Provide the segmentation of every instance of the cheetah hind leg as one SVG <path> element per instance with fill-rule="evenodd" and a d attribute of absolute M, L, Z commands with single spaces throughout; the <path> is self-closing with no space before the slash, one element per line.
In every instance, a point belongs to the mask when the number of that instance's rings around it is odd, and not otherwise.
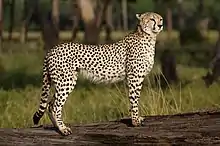
<path fill-rule="evenodd" d="M 58 128 L 58 129 L 61 134 L 62 135 L 66 136 L 71 134 L 72 132 L 70 128 L 65 125 L 62 119 L 62 109 L 69 95 L 72 91 L 74 88 L 76 84 L 77 74 L 75 76 L 69 75 L 65 78 L 65 80 L 69 82 L 65 82 L 63 81 L 64 79 L 60 81 L 59 84 L 60 82 L 59 86 L 56 86 L 55 84 L 56 92 L 53 98 L 49 104 L 48 115 L 50 119 L 54 126 Z"/>
<path fill-rule="evenodd" d="M 52 112 L 53 110 L 53 106 L 55 99 L 55 93 L 54 96 L 49 103 L 48 110 L 47 115 L 48 113 L 48 116 L 50 119 L 53 125 L 56 126 L 56 122 L 54 117 L 54 113 Z"/>
<path fill-rule="evenodd" d="M 72 131 L 68 126 L 67 128 L 64 124 L 62 127 L 63 128 L 60 128 L 57 122 L 57 120 L 54 112 L 53 111 L 53 107 L 55 99 L 52 99 L 49 104 L 48 113 L 48 115 L 53 125 L 57 128 L 58 128 L 59 131 L 61 135 L 67 136 L 68 135 L 72 133 Z"/>

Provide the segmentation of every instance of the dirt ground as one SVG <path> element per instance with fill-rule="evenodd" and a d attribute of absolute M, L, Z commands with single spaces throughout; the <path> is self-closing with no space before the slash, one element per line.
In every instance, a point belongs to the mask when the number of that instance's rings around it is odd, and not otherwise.
<path fill-rule="evenodd" d="M 73 125 L 69 124 L 73 132 L 73 134 L 65 137 L 58 134 L 54 128 L 49 125 L 42 126 L 37 128 L 13 129 L 0 129 L 0 145 L 11 145 L 15 146 L 36 145 L 76 145 L 74 146 L 83 145 L 220 145 L 220 111 L 208 111 L 204 112 L 188 113 L 183 114 L 162 116 L 150 116 L 146 117 L 142 127 L 131 127 L 130 124 L 131 123 L 130 119 L 123 119 L 119 121 L 112 121 L 100 123 L 96 123 L 84 125 Z"/>

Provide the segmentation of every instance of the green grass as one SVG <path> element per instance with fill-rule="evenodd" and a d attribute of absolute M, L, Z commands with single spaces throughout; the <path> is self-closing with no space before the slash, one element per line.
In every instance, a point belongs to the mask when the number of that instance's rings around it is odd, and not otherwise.
<path fill-rule="evenodd" d="M 9 46 L 8 52 L 3 53 L 0 57 L 1 62 L 0 73 L 0 127 L 28 127 L 32 125 L 32 117 L 38 106 L 40 98 L 41 88 L 41 71 L 43 59 L 43 51 L 39 49 L 35 50 L 26 47 L 25 49 L 21 49 L 26 46 L 16 45 Z M 193 111 L 203 109 L 219 107 L 220 103 L 220 97 L 219 99 L 220 91 L 217 83 L 213 84 L 210 88 L 206 88 L 202 80 L 200 78 L 207 72 L 204 68 L 179 65 L 177 69 L 182 82 L 183 83 L 177 86 L 172 86 L 164 91 L 153 83 L 153 75 L 159 72 L 159 66 L 155 65 L 153 71 L 145 81 L 141 96 L 140 107 L 142 115 L 147 115 L 170 114 Z M 129 104 L 127 96 L 127 89 L 124 82 L 111 85 L 95 85 L 84 80 L 80 79 L 75 89 L 69 97 L 64 107 L 63 116 L 65 122 L 74 123 L 86 123 L 103 121 L 119 119 L 119 118 L 129 116 L 129 112 L 128 110 Z M 50 124 L 48 117 L 44 116 L 41 121 L 41 124 Z M 186 85 L 183 84 L 189 80 L 194 80 L 190 83 Z M 9 48 L 13 46 L 13 50 Z M 27 51 L 28 48 L 31 51 Z"/>
<path fill-rule="evenodd" d="M 212 43 L 216 41 L 218 37 L 218 32 L 215 30 L 208 30 L 206 35 L 207 41 Z M 28 34 L 28 40 L 40 40 L 42 39 L 41 32 L 39 31 L 29 31 Z M 72 35 L 71 31 L 60 31 L 59 35 L 61 40 L 64 41 L 68 40 L 70 39 Z M 159 36 L 158 34 L 157 40 L 161 42 L 165 42 L 170 40 L 167 39 L 169 38 L 168 35 L 169 35 L 167 31 L 165 30 L 161 32 Z M 129 33 L 129 31 L 127 32 L 122 31 L 118 30 L 114 31 L 113 31 L 111 35 L 114 36 L 114 39 L 117 40 L 122 38 L 125 34 Z M 172 30 L 170 34 L 170 38 L 172 42 L 174 41 L 178 41 L 179 39 L 179 32 L 176 30 Z M 20 32 L 13 32 L 12 35 L 12 40 L 17 41 L 21 40 L 20 39 Z M 81 31 L 77 33 L 76 40 L 82 41 L 83 40 L 84 32 Z M 105 31 L 101 31 L 100 36 L 100 41 L 103 42 L 103 40 L 106 35 Z M 9 33 L 6 31 L 4 31 L 3 34 L 3 39 L 6 40 L 8 39 Z"/>

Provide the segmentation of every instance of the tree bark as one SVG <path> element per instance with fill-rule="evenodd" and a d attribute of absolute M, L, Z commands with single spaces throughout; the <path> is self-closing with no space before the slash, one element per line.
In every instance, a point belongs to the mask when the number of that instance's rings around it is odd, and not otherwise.
<path fill-rule="evenodd" d="M 204 10 L 204 0 L 199 0 L 198 11 L 200 14 L 203 14 Z"/>
<path fill-rule="evenodd" d="M 184 29 L 185 25 L 184 15 L 183 8 L 182 4 L 183 0 L 178 0 L 178 21 L 179 29 L 180 31 Z"/>
<path fill-rule="evenodd" d="M 110 1 L 106 11 L 105 20 L 106 34 L 106 36 L 105 41 L 111 43 L 112 42 L 111 33 L 114 28 L 113 26 L 112 13 L 113 3 L 111 0 L 111 3 Z"/>
<path fill-rule="evenodd" d="M 218 23 L 218 38 L 215 45 L 213 49 L 213 54 L 212 59 L 209 64 L 209 69 L 206 75 L 201 78 L 205 81 L 206 87 L 212 86 L 211 85 L 215 82 L 217 82 L 220 75 L 220 23 Z"/>
<path fill-rule="evenodd" d="M 20 42 L 23 43 L 25 43 L 27 39 L 27 31 L 28 27 L 27 29 L 28 25 L 28 24 L 30 20 L 31 19 L 28 19 L 27 15 L 28 17 L 28 0 L 24 0 L 24 5 L 23 16 L 23 20 L 21 28 L 20 37 L 21 35 L 20 39 Z M 29 15 L 31 15 L 30 12 Z"/>
<path fill-rule="evenodd" d="M 208 17 L 204 17 L 204 12 L 205 14 L 204 10 L 205 10 L 204 6 L 205 8 L 204 4 L 204 0 L 199 0 L 199 4 L 197 10 L 198 8 L 198 15 L 199 13 L 197 23 L 197 28 L 200 32 L 202 37 L 205 37 L 206 34 L 208 29 L 209 19 Z"/>
<path fill-rule="evenodd" d="M 142 127 L 130 127 L 131 121 L 130 119 L 123 119 L 118 121 L 114 121 L 98 123 L 83 125 L 72 125 L 68 124 L 71 128 L 73 132 L 71 135 L 64 137 L 59 135 L 54 128 L 49 125 L 45 125 L 44 127 L 34 128 L 9 129 L 5 128 L 0 129 L 0 145 L 20 146 L 33 145 L 72 145 L 76 146 L 83 145 L 220 145 L 220 111 L 207 111 L 205 112 L 200 112 L 180 114 L 173 115 L 157 116 L 151 116 L 145 117 Z"/>
<path fill-rule="evenodd" d="M 166 49 L 162 52 L 160 60 L 161 66 L 162 75 L 160 75 L 160 80 L 159 80 L 161 88 L 164 89 L 168 87 L 172 84 L 178 83 L 179 80 L 176 68 L 176 59 L 174 55 L 170 50 Z"/>
<path fill-rule="evenodd" d="M 170 7 L 167 7 L 167 15 L 166 13 L 167 21 L 167 28 L 168 36 L 168 40 L 172 39 L 171 38 L 172 26 L 172 11 Z"/>
<path fill-rule="evenodd" d="M 3 0 L 0 0 L 0 52 L 2 49 L 3 35 L 3 6 L 4 8 L 3 4 Z"/>
<path fill-rule="evenodd" d="M 55 29 L 55 34 L 59 41 L 59 13 L 60 15 L 59 8 L 59 0 L 53 0 L 52 3 L 52 22 Z"/>
<path fill-rule="evenodd" d="M 24 0 L 23 18 L 23 20 L 21 28 L 20 37 L 20 41 L 21 43 L 25 43 L 27 41 L 28 27 L 30 23 L 31 19 L 31 18 L 33 15 L 36 10 L 37 12 L 38 6 L 38 1 L 40 0 L 35 0 L 34 3 L 30 3 L 30 1 L 28 0 Z"/>
<path fill-rule="evenodd" d="M 99 37 L 100 27 L 102 23 L 105 11 L 106 11 L 109 1 L 110 0 L 103 0 L 102 3 L 101 7 L 99 11 L 98 10 L 96 15 L 95 13 L 95 9 L 91 0 L 77 0 L 79 8 L 80 6 L 81 15 L 85 25 L 85 33 L 84 37 L 85 43 L 90 44 L 97 44 L 99 40 Z"/>
<path fill-rule="evenodd" d="M 12 34 L 14 26 L 14 12 L 15 0 L 11 0 L 10 7 L 10 20 L 9 31 L 8 40 L 11 40 L 12 38 Z"/>
<path fill-rule="evenodd" d="M 57 16 L 56 13 L 52 12 L 52 15 L 50 12 L 46 13 L 44 13 L 39 5 L 39 1 L 37 1 L 36 4 L 35 12 L 37 15 L 37 19 L 39 20 L 40 24 L 41 33 L 44 44 L 44 50 L 46 51 L 52 48 L 53 46 L 58 44 L 59 42 L 58 33 L 58 28 L 56 21 L 57 23 L 57 18 L 55 17 L 56 24 L 54 24 L 53 16 Z M 54 7 L 56 6 L 54 3 Z M 54 8 L 53 9 L 54 11 Z"/>
<path fill-rule="evenodd" d="M 44 50 L 48 50 L 51 49 L 51 48 L 59 43 L 58 33 L 57 32 L 57 28 L 56 28 L 51 20 L 49 20 L 42 18 L 41 21 L 41 28 L 42 36 L 44 43 Z"/>
<path fill-rule="evenodd" d="M 96 44 L 98 40 L 98 34 L 96 25 L 95 20 L 95 16 L 94 9 L 92 3 L 92 1 L 90 0 L 77 0 L 79 8 L 80 8 L 82 18 L 84 22 L 84 39 L 85 43 L 92 44 Z"/>
<path fill-rule="evenodd" d="M 72 15 L 71 13 L 72 17 L 71 15 L 72 19 L 72 26 L 73 24 L 72 29 L 72 34 L 71 41 L 75 40 L 76 38 L 77 32 L 79 29 L 80 14 L 80 11 L 78 6 L 77 5 L 77 1 L 75 0 L 70 0 L 71 5 L 70 3 L 72 10 Z"/>
<path fill-rule="evenodd" d="M 128 21 L 127 8 L 127 0 L 122 0 L 122 5 L 121 3 L 122 9 L 122 14 L 123 24 L 123 28 L 124 30 L 128 30 Z"/>
<path fill-rule="evenodd" d="M 108 7 L 109 3 L 111 0 L 103 0 L 100 8 L 100 11 L 98 11 L 95 18 L 96 18 L 96 26 L 99 28 L 101 25 L 104 19 L 106 11 Z"/>
<path fill-rule="evenodd" d="M 113 1 L 114 3 L 115 8 L 116 6 L 115 11 L 115 22 L 116 30 L 122 30 L 123 26 L 122 25 L 122 17 L 121 6 L 122 8 L 121 4 L 123 4 L 119 1 L 115 2 L 116 1 Z"/>

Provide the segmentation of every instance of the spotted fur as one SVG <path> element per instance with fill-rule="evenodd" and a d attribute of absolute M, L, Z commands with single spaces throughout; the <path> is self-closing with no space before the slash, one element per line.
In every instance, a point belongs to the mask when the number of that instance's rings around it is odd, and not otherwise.
<path fill-rule="evenodd" d="M 54 126 L 58 128 L 62 135 L 67 135 L 71 134 L 71 129 L 65 125 L 62 119 L 62 108 L 65 103 L 67 98 L 74 88 L 76 84 L 78 74 L 81 73 L 94 82 L 99 83 L 111 83 L 126 79 L 128 84 L 131 116 L 133 125 L 136 126 L 140 125 L 143 119 L 139 116 L 138 103 L 144 78 L 152 69 L 154 61 L 156 37 L 163 28 L 163 20 L 160 15 L 152 12 L 141 13 L 136 15 L 138 22 L 136 30 L 126 36 L 121 40 L 112 44 L 94 45 L 89 45 L 71 42 L 58 45 L 52 48 L 45 56 L 43 67 L 43 83 L 40 104 L 38 111 L 34 114 L 33 118 L 34 124 L 38 124 L 46 109 L 48 104 L 49 90 L 53 82 L 55 89 L 55 93 L 53 98 L 49 103 L 48 114 Z"/>

